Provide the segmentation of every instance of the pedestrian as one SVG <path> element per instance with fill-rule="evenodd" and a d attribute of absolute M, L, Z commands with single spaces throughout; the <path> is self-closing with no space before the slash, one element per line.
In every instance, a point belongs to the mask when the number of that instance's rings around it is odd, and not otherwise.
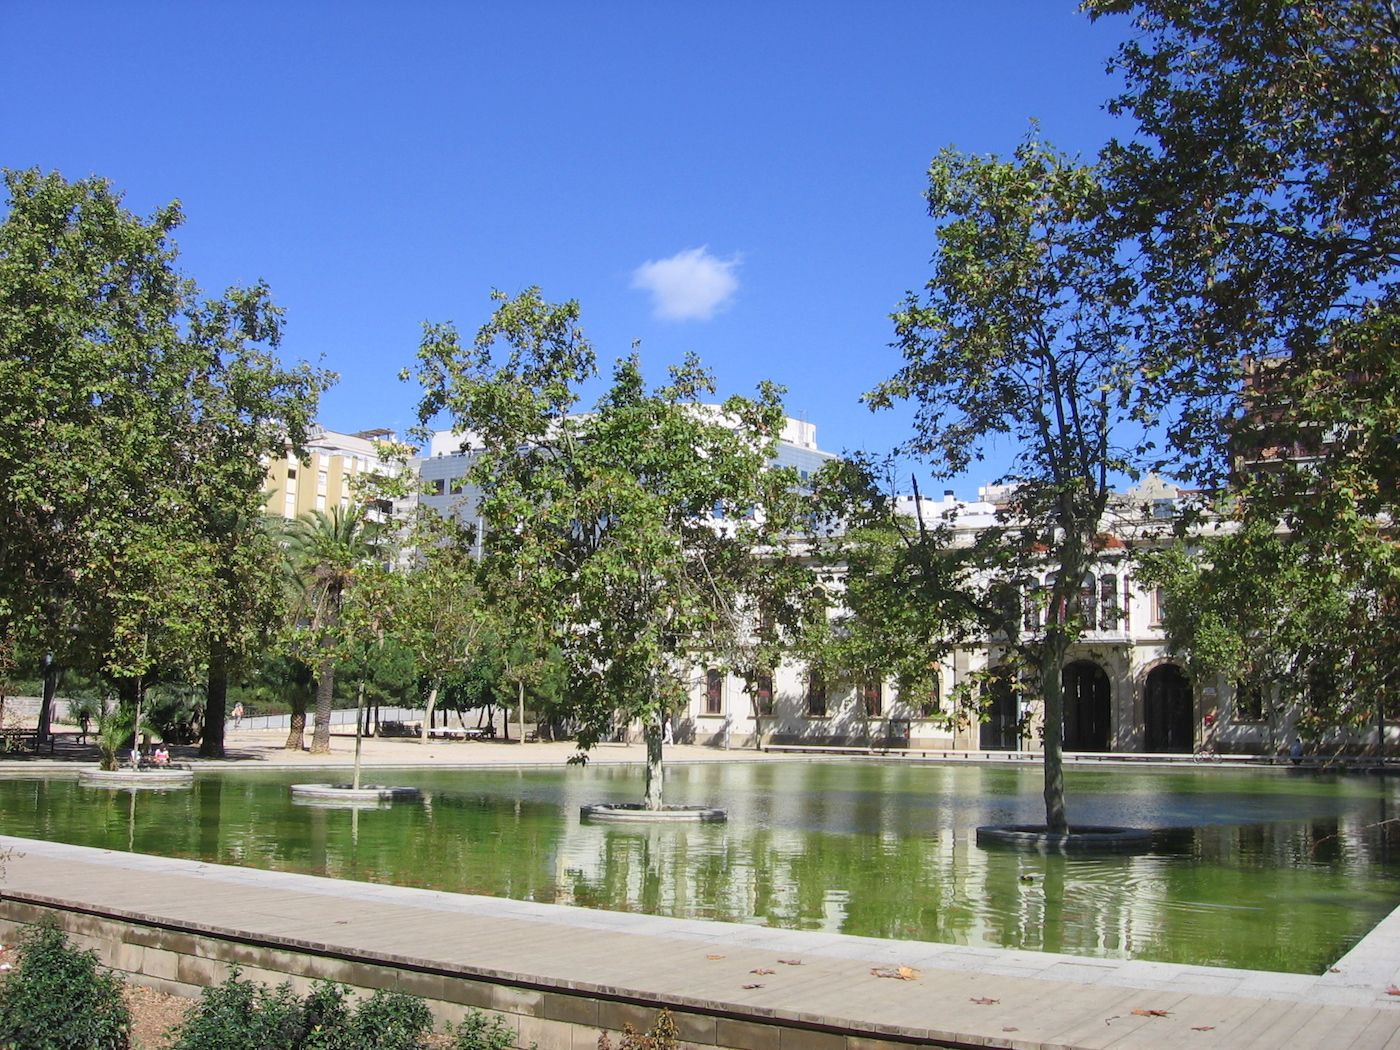
<path fill-rule="evenodd" d="M 232 715 L 235 729 L 239 729 L 244 713 L 244 708 L 242 703 L 239 701 L 235 703 L 232 711 Z"/>

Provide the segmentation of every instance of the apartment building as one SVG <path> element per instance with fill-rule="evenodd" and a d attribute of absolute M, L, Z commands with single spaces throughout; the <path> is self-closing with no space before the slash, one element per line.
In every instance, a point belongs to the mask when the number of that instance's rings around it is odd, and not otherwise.
<path fill-rule="evenodd" d="M 307 442 L 305 460 L 299 460 L 289 448 L 286 456 L 268 462 L 265 511 L 274 516 L 292 520 L 313 511 L 329 512 L 336 508 L 344 510 L 364 495 L 360 484 L 371 474 L 396 475 L 401 468 L 397 461 L 381 457 L 377 443 L 396 440 L 392 430 L 372 429 L 350 434 L 335 432 L 319 426 L 314 428 Z M 402 509 L 385 500 L 378 500 L 371 510 L 371 515 L 383 519 Z"/>

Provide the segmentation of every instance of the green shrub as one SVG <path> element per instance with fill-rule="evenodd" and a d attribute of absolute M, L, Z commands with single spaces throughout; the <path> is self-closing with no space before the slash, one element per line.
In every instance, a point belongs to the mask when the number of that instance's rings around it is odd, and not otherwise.
<path fill-rule="evenodd" d="M 125 1050 L 129 1045 L 131 1018 L 122 994 L 122 981 L 117 975 L 99 969 L 95 953 L 74 948 L 57 926 L 48 923 L 25 933 L 18 946 L 18 964 L 0 986 L 0 1046 L 10 1050 Z"/>
<path fill-rule="evenodd" d="M 625 1025 L 617 1050 L 677 1050 L 679 1043 L 679 1034 L 673 1018 L 669 1011 L 663 1008 L 659 1013 L 653 1026 L 648 1032 L 638 1033 L 630 1025 Z M 612 1050 L 612 1042 L 605 1031 L 600 1036 L 597 1046 L 599 1050 Z"/>
<path fill-rule="evenodd" d="M 347 991 L 343 986 L 319 982 L 304 999 L 298 999 L 287 982 L 272 990 L 241 978 L 237 968 L 223 984 L 205 990 L 183 1024 L 174 1029 L 171 1050 L 421 1050 L 432 1027 L 432 1015 L 423 1000 L 402 993 L 377 991 L 352 1011 L 347 1006 Z"/>
<path fill-rule="evenodd" d="M 172 1050 L 298 1050 L 305 1042 L 305 1016 L 302 1002 L 294 994 L 288 982 L 271 991 L 259 984 L 241 979 L 239 970 L 235 967 L 229 978 L 219 985 L 205 989 L 183 1023 L 173 1033 Z"/>
<path fill-rule="evenodd" d="M 407 994 L 380 990 L 359 1004 L 345 1029 L 341 1041 L 333 1044 L 339 1050 L 420 1050 L 433 1028 L 432 1014 L 423 1000 Z"/>
<path fill-rule="evenodd" d="M 511 1032 L 499 1018 L 489 1016 L 480 1011 L 473 1010 L 469 1012 L 461 1024 L 455 1027 L 448 1027 L 453 1039 L 450 1050 L 507 1050 L 514 1045 L 514 1038 Z"/>

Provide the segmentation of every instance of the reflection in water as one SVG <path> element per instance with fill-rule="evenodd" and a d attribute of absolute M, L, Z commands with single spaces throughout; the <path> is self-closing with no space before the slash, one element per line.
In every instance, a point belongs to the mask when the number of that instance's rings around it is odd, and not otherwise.
<path fill-rule="evenodd" d="M 287 792 L 291 776 L 239 773 L 198 777 L 193 790 L 165 794 L 94 791 L 64 780 L 0 780 L 0 826 L 6 833 L 145 852 L 529 900 L 875 936 L 1320 973 L 1400 901 L 1400 833 L 1390 821 L 1393 788 L 1383 782 L 1188 770 L 1071 772 L 1070 813 L 1078 822 L 1136 824 L 1164 829 L 1153 852 L 1142 856 L 1056 857 L 975 846 L 977 824 L 1034 821 L 1040 813 L 1040 774 L 1034 769 L 830 763 L 676 766 L 667 779 L 672 801 L 724 805 L 729 824 L 649 827 L 581 823 L 577 808 L 587 802 L 633 800 L 640 792 L 637 774 L 621 769 L 426 772 L 401 777 L 426 791 L 424 803 L 360 811 L 293 806 Z"/>

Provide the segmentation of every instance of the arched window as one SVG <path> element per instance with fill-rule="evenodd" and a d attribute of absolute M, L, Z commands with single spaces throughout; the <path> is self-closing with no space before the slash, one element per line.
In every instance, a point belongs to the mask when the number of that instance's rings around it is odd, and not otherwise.
<path fill-rule="evenodd" d="M 717 715 L 722 713 L 723 691 L 723 674 L 718 670 L 713 668 L 706 671 L 705 715 Z"/>

